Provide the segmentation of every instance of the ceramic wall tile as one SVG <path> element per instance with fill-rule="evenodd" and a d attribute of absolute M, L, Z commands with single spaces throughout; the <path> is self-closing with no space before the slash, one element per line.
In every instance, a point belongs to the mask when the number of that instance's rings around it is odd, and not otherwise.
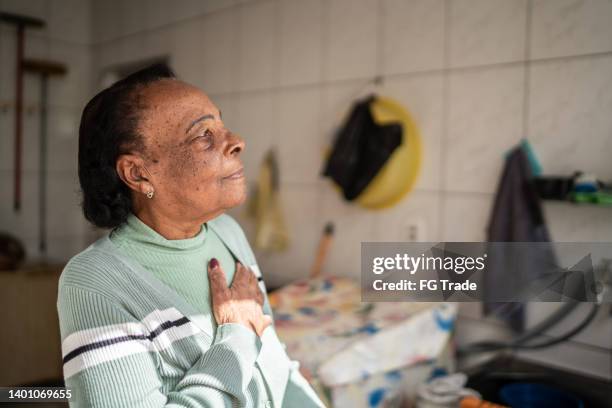
<path fill-rule="evenodd" d="M 471 66 L 525 60 L 527 0 L 451 0 L 450 5 L 449 39 L 450 61 L 451 66 Z"/>
<path fill-rule="evenodd" d="M 392 0 L 383 0 L 381 21 L 383 37 L 382 42 L 382 65 L 384 74 L 399 74 L 417 71 L 440 69 L 444 66 L 444 35 L 445 5 L 443 0 L 418 0 L 414 1 Z"/>
<path fill-rule="evenodd" d="M 277 123 L 276 118 L 276 95 L 270 91 L 240 94 L 238 101 L 238 123 L 234 130 L 237 133 L 242 137 L 245 142 L 245 149 L 241 154 L 245 169 L 247 180 L 255 181 L 259 173 L 259 169 L 263 158 L 268 150 L 274 145 L 276 138 Z"/>
<path fill-rule="evenodd" d="M 612 147 L 612 117 L 610 113 L 612 106 L 612 56 L 594 58 L 545 62 L 533 64 L 531 72 L 528 135 L 546 174 L 570 175 L 577 170 L 595 174 L 604 180 L 612 178 L 609 158 Z"/>
<path fill-rule="evenodd" d="M 585 204 L 586 205 L 574 205 L 570 203 L 564 202 L 545 201 L 543 206 L 547 224 L 553 240 L 559 242 L 610 242 L 612 239 L 612 218 L 610 215 L 610 208 Z"/>
<path fill-rule="evenodd" d="M 605 0 L 533 0 L 532 21 L 531 56 L 535 59 L 596 53 L 612 51 L 612 26 L 610 22 L 612 18 L 612 2 Z"/>
<path fill-rule="evenodd" d="M 239 77 L 238 84 L 240 90 L 265 89 L 277 85 L 278 81 L 279 52 L 278 47 L 279 38 L 278 33 L 277 2 L 260 2 L 248 3 L 240 7 L 239 12 L 239 57 Z"/>
<path fill-rule="evenodd" d="M 200 74 L 203 88 L 210 93 L 228 92 L 236 89 L 236 83 L 239 67 L 239 57 L 236 51 L 238 44 L 238 13 L 235 9 L 221 11 L 207 16 L 203 21 L 203 35 L 201 39 L 195 38 L 189 40 L 201 45 L 200 52 L 203 58 L 202 70 Z"/>
<path fill-rule="evenodd" d="M 369 241 L 426 242 L 439 242 L 439 192 L 423 191 L 416 190 L 409 193 L 395 206 L 388 209 L 377 211 L 370 211 L 374 226 L 373 227 L 374 232 Z"/>
<path fill-rule="evenodd" d="M 326 80 L 339 80 L 355 78 L 373 77 L 377 70 L 377 47 L 378 21 L 376 17 L 379 11 L 378 2 L 366 0 L 332 0 L 330 4 L 327 32 L 329 33 L 328 43 L 326 48 L 325 75 Z"/>
<path fill-rule="evenodd" d="M 279 127 L 277 143 L 278 149 L 278 159 L 282 183 L 316 183 L 320 178 L 324 156 L 325 140 L 320 129 L 320 111 L 321 91 L 319 87 L 306 87 L 279 91 L 278 118 Z"/>
<path fill-rule="evenodd" d="M 280 67 L 280 76 L 279 81 L 281 85 L 290 85 L 320 82 L 322 71 L 324 13 L 327 9 L 321 0 L 308 1 L 291 0 L 280 2 L 280 33 L 279 37 Z"/>
<path fill-rule="evenodd" d="M 44 31 L 49 37 L 66 42 L 87 45 L 91 43 L 92 39 L 92 35 L 91 25 L 92 17 L 91 13 L 93 1 L 71 0 L 63 0 L 59 2 L 55 1 L 48 1 L 45 19 L 47 24 Z"/>
<path fill-rule="evenodd" d="M 460 242 L 481 242 L 486 240 L 486 231 L 493 203 L 493 195 L 485 194 L 444 193 L 442 200 L 443 219 L 439 222 L 443 222 L 443 241 Z"/>
<path fill-rule="evenodd" d="M 504 162 L 504 154 L 522 139 L 523 92 L 524 68 L 517 65 L 455 72 L 450 75 L 448 134 L 442 143 L 445 150 L 444 171 L 444 189 L 450 191 L 489 193 L 495 192 Z"/>

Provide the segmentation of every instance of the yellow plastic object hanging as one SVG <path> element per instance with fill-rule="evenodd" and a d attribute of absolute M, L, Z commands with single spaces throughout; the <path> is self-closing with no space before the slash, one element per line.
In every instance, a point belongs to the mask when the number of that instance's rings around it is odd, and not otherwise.
<path fill-rule="evenodd" d="M 403 128 L 402 143 L 392 154 L 387 162 L 365 189 L 355 200 L 361 206 L 371 209 L 382 209 L 390 207 L 396 204 L 410 192 L 416 181 L 421 165 L 422 144 L 419 131 L 413 119 L 406 109 L 398 102 L 388 97 L 376 96 L 370 108 L 375 121 L 380 124 L 386 124 L 392 122 L 400 122 Z"/>
<path fill-rule="evenodd" d="M 247 215 L 255 219 L 256 223 L 255 232 L 254 247 L 261 250 L 272 251 L 285 251 L 290 244 L 290 239 L 280 203 L 278 180 L 279 178 L 276 157 L 274 150 L 268 151 L 261 164 L 258 178 L 256 191 L 250 195 L 247 207 Z"/>

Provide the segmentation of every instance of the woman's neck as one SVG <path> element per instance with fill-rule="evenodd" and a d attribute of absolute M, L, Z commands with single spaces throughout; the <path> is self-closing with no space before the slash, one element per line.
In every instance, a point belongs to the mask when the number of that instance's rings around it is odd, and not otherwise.
<path fill-rule="evenodd" d="M 189 214 L 189 212 L 186 208 L 180 209 L 176 208 L 171 211 L 167 211 L 163 205 L 154 205 L 146 198 L 139 197 L 134 198 L 133 205 L 133 212 L 140 220 L 167 240 L 176 240 L 192 238 L 199 233 L 203 224 L 211 220 L 224 213 L 225 209 L 217 209 L 210 213 L 202 215 Z"/>
<path fill-rule="evenodd" d="M 196 220 L 195 221 L 184 221 L 172 219 L 162 216 L 151 211 L 144 210 L 136 211 L 135 210 L 134 215 L 156 232 L 168 240 L 175 240 L 186 239 L 194 237 L 200 232 L 202 225 L 205 221 Z"/>

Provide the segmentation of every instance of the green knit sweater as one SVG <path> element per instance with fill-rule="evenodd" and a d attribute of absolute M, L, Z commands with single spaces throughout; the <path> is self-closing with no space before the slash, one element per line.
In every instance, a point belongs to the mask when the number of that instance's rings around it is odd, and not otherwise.
<path fill-rule="evenodd" d="M 66 387 L 72 388 L 74 397 L 71 406 L 86 407 L 319 407 L 323 405 L 307 382 L 298 371 L 299 364 L 289 359 L 272 326 L 266 329 L 260 339 L 251 329 L 236 323 L 217 326 L 211 311 L 206 264 L 212 256 L 218 258 L 230 284 L 235 270 L 235 259 L 250 267 L 259 278 L 261 289 L 265 288 L 256 260 L 240 226 L 229 215 L 222 215 L 204 225 L 195 237 L 182 240 L 167 240 L 131 214 L 127 222 L 71 259 L 61 274 L 58 291 L 58 306 Z M 266 296 L 263 312 L 272 313 Z"/>
<path fill-rule="evenodd" d="M 231 253 L 223 243 L 215 232 L 204 223 L 199 233 L 192 238 L 176 240 L 167 240 L 133 214 L 129 214 L 125 224 L 110 233 L 110 240 L 126 254 L 155 275 L 159 279 L 169 286 L 201 313 L 209 316 L 211 326 L 217 326 L 211 311 L 211 302 L 209 294 L 209 282 L 207 272 L 207 264 L 213 256 L 218 259 L 225 274 L 229 285 L 232 281 L 235 270 L 235 261 Z"/>

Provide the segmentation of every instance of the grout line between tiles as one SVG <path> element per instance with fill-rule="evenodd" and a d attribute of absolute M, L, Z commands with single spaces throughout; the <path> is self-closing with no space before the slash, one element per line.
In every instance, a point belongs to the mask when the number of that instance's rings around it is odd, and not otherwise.
<path fill-rule="evenodd" d="M 188 17 L 162 24 L 150 29 L 146 28 L 129 33 L 127 33 L 114 37 L 97 41 L 92 40 L 90 45 L 95 46 L 106 45 L 115 41 L 122 40 L 134 36 L 146 34 L 156 30 L 166 29 L 177 25 L 187 23 L 198 19 L 203 18 L 230 10 L 253 5 L 257 3 L 262 3 L 274 1 L 275 0 L 253 0 L 249 2 L 239 2 L 227 7 L 222 7 L 211 11 L 207 11 Z"/>
<path fill-rule="evenodd" d="M 530 59 L 531 55 L 531 46 L 532 24 L 533 2 L 532 0 L 527 0 L 526 7 L 525 41 L 524 48 L 524 75 L 523 82 L 524 86 L 523 93 L 522 120 L 522 138 L 529 138 L 529 124 L 530 100 L 531 96 L 530 92 L 531 84 L 531 63 Z"/>
<path fill-rule="evenodd" d="M 509 67 L 523 67 L 526 61 L 508 61 L 488 64 L 460 67 L 437 68 L 403 73 L 386 74 L 380 76 L 384 81 L 396 79 L 409 79 L 421 76 L 440 74 L 444 75 L 446 74 L 465 73 L 490 70 L 489 69 Z M 278 86 L 284 90 L 316 87 L 326 85 L 339 85 L 371 81 L 375 79 L 371 76 L 362 76 L 352 78 L 329 80 L 323 80 L 319 82 L 313 82 Z M 549 63 L 582 60 L 587 59 L 612 57 L 612 51 L 604 52 L 578 55 L 543 58 L 539 59 L 533 59 L 529 62 L 531 66 Z M 238 90 L 232 91 L 211 93 L 210 96 L 223 96 L 242 93 L 252 93 L 269 92 L 276 87 L 266 87 L 264 88 L 253 88 L 246 90 Z"/>
<path fill-rule="evenodd" d="M 437 228 L 438 226 L 437 236 L 438 240 L 443 241 L 446 229 L 446 219 L 445 214 L 446 198 L 446 194 L 444 190 L 446 187 L 446 174 L 447 146 L 450 115 L 450 73 L 448 69 L 450 62 L 450 32 L 451 28 L 450 13 L 451 5 L 450 0 L 445 0 L 444 5 L 444 31 L 443 62 L 442 107 L 441 117 L 442 125 L 439 155 L 439 160 L 440 164 L 439 169 L 440 174 L 438 182 L 439 197 L 438 200 L 438 219 Z"/>

